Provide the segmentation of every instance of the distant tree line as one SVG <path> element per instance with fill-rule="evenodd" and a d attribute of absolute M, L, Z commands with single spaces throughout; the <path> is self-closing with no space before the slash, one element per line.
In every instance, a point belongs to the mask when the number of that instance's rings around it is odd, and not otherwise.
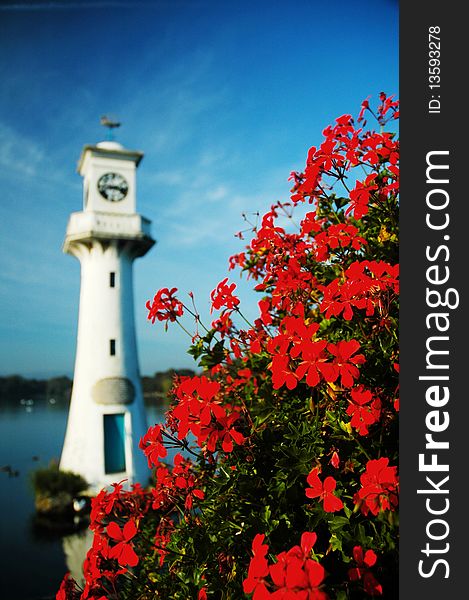
<path fill-rule="evenodd" d="M 68 376 L 63 376 L 46 379 L 29 379 L 18 375 L 0 376 L 0 401 L 17 401 L 23 399 L 34 399 L 41 397 L 54 398 L 59 401 L 64 399 L 69 398 L 72 384 L 72 380 Z"/>
<path fill-rule="evenodd" d="M 69 401 L 72 387 L 72 379 L 66 376 L 55 377 L 48 379 L 31 379 L 18 375 L 0 376 L 0 403 L 11 402 L 16 402 L 22 399 L 53 398 L 60 403 Z M 195 371 L 188 369 L 170 369 L 163 372 L 155 372 L 153 376 L 142 376 L 142 383 L 143 392 L 146 399 L 163 399 L 171 387 L 175 375 L 186 376 L 191 376 L 195 375 Z"/>
<path fill-rule="evenodd" d="M 189 376 L 191 377 L 195 375 L 195 371 L 191 369 L 170 369 L 163 372 L 157 372 L 152 376 L 142 376 L 142 382 L 143 394 L 146 400 L 151 399 L 160 400 L 164 400 L 172 386 L 175 376 Z"/>

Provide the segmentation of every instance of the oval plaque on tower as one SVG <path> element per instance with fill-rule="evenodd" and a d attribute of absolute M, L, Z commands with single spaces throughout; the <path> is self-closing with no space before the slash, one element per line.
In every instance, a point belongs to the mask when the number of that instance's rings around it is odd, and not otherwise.
<path fill-rule="evenodd" d="M 108 405 L 111 404 L 127 404 L 132 403 L 135 397 L 135 389 L 133 384 L 129 379 L 120 377 L 109 377 L 98 380 L 92 389 L 92 396 L 95 403 Z"/>

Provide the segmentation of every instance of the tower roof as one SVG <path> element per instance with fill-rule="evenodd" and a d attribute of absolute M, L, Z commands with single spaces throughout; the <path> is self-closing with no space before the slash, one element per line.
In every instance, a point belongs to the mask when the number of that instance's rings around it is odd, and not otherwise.
<path fill-rule="evenodd" d="M 113 141 L 103 141 L 93 145 L 85 145 L 81 153 L 77 166 L 77 170 L 80 174 L 86 155 L 90 153 L 96 156 L 121 159 L 122 160 L 132 160 L 137 167 L 145 154 L 140 151 L 127 149 L 117 142 Z"/>

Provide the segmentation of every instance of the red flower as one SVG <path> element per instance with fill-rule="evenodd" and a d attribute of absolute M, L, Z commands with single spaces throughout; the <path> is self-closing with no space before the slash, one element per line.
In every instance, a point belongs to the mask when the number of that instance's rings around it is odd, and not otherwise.
<path fill-rule="evenodd" d="M 381 583 L 380 585 L 370 570 L 370 568 L 374 566 L 377 560 L 377 557 L 374 551 L 369 548 L 364 555 L 362 546 L 355 546 L 353 549 L 353 556 L 357 565 L 357 566 L 348 570 L 348 576 L 351 581 L 357 581 L 363 579 L 364 592 L 371 596 L 378 596 L 383 594 Z"/>
<path fill-rule="evenodd" d="M 244 436 L 233 427 L 235 422 L 239 419 L 239 415 L 236 411 L 229 415 L 217 419 L 216 423 L 207 425 L 201 427 L 197 440 L 200 446 L 205 442 L 207 449 L 211 452 L 215 452 L 216 448 L 217 442 L 221 441 L 223 451 L 227 453 L 232 452 L 233 448 L 233 441 L 240 446 L 244 441 Z"/>
<path fill-rule="evenodd" d="M 393 118 L 397 118 L 395 114 L 399 115 L 398 114 L 399 101 L 393 101 L 394 96 L 387 97 L 385 93 L 381 92 L 379 96 L 382 103 L 378 108 L 378 116 L 379 114 L 378 121 L 383 125 L 387 119 L 385 117 L 388 111 L 392 108 L 393 114 Z"/>
<path fill-rule="evenodd" d="M 95 497 L 91 499 L 90 528 L 94 531 L 102 531 L 102 522 L 105 517 L 111 513 L 118 504 L 121 497 L 123 487 L 122 484 L 124 480 L 120 482 L 111 484 L 114 488 L 112 492 L 108 492 L 103 488 Z"/>
<path fill-rule="evenodd" d="M 362 487 L 354 497 L 354 502 L 361 505 L 361 512 L 366 515 L 370 512 L 376 516 L 380 511 L 389 510 L 394 510 L 398 503 L 398 486 L 397 467 L 388 467 L 389 459 L 383 457 L 376 460 L 369 460 L 366 466 L 366 471 L 361 475 L 360 480 Z"/>
<path fill-rule="evenodd" d="M 167 288 L 162 288 L 156 294 L 152 302 L 148 301 L 146 303 L 146 307 L 149 312 L 147 317 L 153 324 L 157 318 L 160 321 L 175 321 L 177 317 L 183 315 L 183 305 L 177 298 L 173 297 L 175 292 L 177 291 L 177 287 L 170 290 Z"/>
<path fill-rule="evenodd" d="M 253 558 L 251 560 L 248 571 L 248 576 L 243 582 L 243 589 L 245 593 L 254 593 L 253 599 L 258 600 L 262 600 L 270 596 L 263 579 L 268 576 L 269 572 L 268 563 L 265 557 L 269 549 L 268 545 L 263 543 L 265 538 L 265 534 L 257 534 L 254 538 L 252 545 Z"/>
<path fill-rule="evenodd" d="M 312 549 L 317 539 L 317 534 L 313 532 L 304 532 L 302 535 L 300 544 L 301 550 L 303 554 L 306 559 L 310 554 Z"/>
<path fill-rule="evenodd" d="M 389 297 L 389 291 L 397 295 L 399 291 L 399 265 L 393 266 L 383 261 L 355 261 L 345 270 L 345 280 L 339 279 L 334 280 L 326 286 L 318 286 L 323 293 L 323 299 L 320 306 L 321 312 L 325 312 L 326 318 L 339 315 L 343 310 L 343 317 L 347 320 L 351 320 L 354 315 L 353 308 L 366 310 L 366 316 L 372 316 L 377 309 L 382 316 L 384 299 Z"/>
<path fill-rule="evenodd" d="M 193 505 L 194 497 L 203 500 L 205 496 L 203 490 L 195 488 L 197 482 L 193 472 L 193 467 L 192 463 L 189 459 L 185 459 L 179 452 L 174 458 L 174 467 L 172 471 L 172 476 L 174 483 L 173 491 L 175 494 L 179 493 L 185 500 L 184 506 L 186 510 L 191 510 Z"/>
<path fill-rule="evenodd" d="M 351 391 L 351 400 L 349 400 L 349 405 L 347 409 L 347 414 L 352 416 L 350 423 L 357 430 L 359 434 L 363 436 L 369 434 L 368 427 L 379 420 L 381 411 L 381 401 L 377 398 L 373 398 L 371 391 L 360 388 L 356 388 Z"/>
<path fill-rule="evenodd" d="M 321 230 L 321 226 L 320 222 L 316 218 L 316 211 L 312 212 L 308 212 L 300 223 L 301 227 L 301 231 L 302 235 L 306 235 L 312 232 L 317 233 Z"/>
<path fill-rule="evenodd" d="M 274 389 L 278 389 L 285 384 L 290 391 L 297 386 L 297 375 L 291 370 L 289 365 L 290 361 L 288 354 L 275 354 L 272 359 L 272 362 L 270 367 L 272 371 L 272 381 Z"/>
<path fill-rule="evenodd" d="M 285 562 L 285 578 L 283 586 L 290 589 L 295 588 L 304 589 L 308 587 L 309 581 L 308 575 L 303 568 L 303 561 L 293 556 L 291 557 L 287 554 Z M 322 568 L 319 564 L 318 567 Z"/>
<path fill-rule="evenodd" d="M 237 297 L 233 295 L 233 292 L 236 288 L 236 284 L 227 285 L 228 278 L 224 278 L 211 293 L 211 298 L 212 302 L 211 313 L 214 309 L 217 310 L 223 307 L 228 309 L 232 309 L 236 308 L 240 301 Z"/>
<path fill-rule="evenodd" d="M 334 163 L 340 164 L 344 161 L 344 157 L 339 153 L 337 151 L 337 142 L 330 136 L 325 139 L 316 153 L 315 160 L 319 162 L 326 171 L 328 171 L 333 167 Z M 336 121 L 340 124 L 345 124 L 345 120 L 350 120 L 350 115 L 345 115 Z M 343 121 L 339 122 L 341 118 Z"/>
<path fill-rule="evenodd" d="M 207 600 L 207 594 L 206 587 L 204 587 L 200 589 L 198 595 L 198 600 Z"/>
<path fill-rule="evenodd" d="M 353 211 L 353 215 L 355 219 L 360 219 L 368 213 L 368 207 L 370 196 L 373 191 L 378 189 L 378 186 L 373 182 L 377 176 L 375 173 L 368 175 L 364 182 L 357 181 L 354 188 L 350 193 L 350 204 L 345 213 L 347 215 Z"/>
<path fill-rule="evenodd" d="M 308 578 L 308 587 L 309 591 L 308 600 L 327 600 L 328 598 L 327 594 L 318 588 L 322 583 L 325 576 L 325 569 L 316 561 L 308 559 L 305 564 L 304 568 Z"/>
<path fill-rule="evenodd" d="M 319 563 L 309 557 L 317 536 L 314 532 L 304 532 L 301 538 L 301 546 L 294 546 L 287 552 L 282 552 L 276 556 L 277 562 L 269 566 L 265 556 L 270 548 L 262 543 L 265 535 L 257 534 L 253 542 L 253 551 L 254 555 L 249 566 L 248 577 L 243 583 L 245 594 L 254 592 L 253 600 L 273 599 L 282 600 L 294 600 L 295 598 L 303 600 L 328 600 L 327 594 L 319 589 L 325 576 L 325 570 Z M 270 575 L 272 583 L 266 578 Z M 268 589 L 273 589 L 272 594 Z"/>
<path fill-rule="evenodd" d="M 354 225 L 343 223 L 329 225 L 324 231 L 315 235 L 314 240 L 314 252 L 315 258 L 318 262 L 328 260 L 332 251 L 340 247 L 345 248 L 350 246 L 356 250 L 360 250 L 362 246 L 367 244 L 366 240 L 362 237 L 357 235 L 359 231 Z"/>
<path fill-rule="evenodd" d="M 220 389 L 220 383 L 210 380 L 206 376 L 198 377 L 186 377 L 180 381 L 175 389 L 175 394 L 178 399 L 178 404 L 171 410 L 171 416 L 179 421 L 177 427 L 179 439 L 183 439 L 187 435 L 188 431 L 192 431 L 195 436 L 199 436 L 201 426 L 210 423 L 212 415 L 217 418 L 225 416 L 226 412 L 216 397 Z"/>
<path fill-rule="evenodd" d="M 312 469 L 307 478 L 307 482 L 311 487 L 305 489 L 306 497 L 313 498 L 319 497 L 320 500 L 323 500 L 323 507 L 326 512 L 334 512 L 343 509 L 343 502 L 337 497 L 333 493 L 336 487 L 336 480 L 332 477 L 326 477 L 323 484 L 320 480 L 318 474 L 320 470 L 316 467 Z"/>
<path fill-rule="evenodd" d="M 155 486 L 151 489 L 152 503 L 152 509 L 158 509 L 164 506 L 168 502 L 173 484 L 173 479 L 167 466 L 160 462 L 156 467 L 155 472 Z"/>
<path fill-rule="evenodd" d="M 118 542 L 110 549 L 109 556 L 112 558 L 116 558 L 120 565 L 133 567 L 137 565 L 139 561 L 139 558 L 133 549 L 133 545 L 129 542 L 137 534 L 137 528 L 133 520 L 129 520 L 124 526 L 122 530 L 116 522 L 110 522 L 107 528 L 107 532 L 110 537 Z"/>
<path fill-rule="evenodd" d="M 234 423 L 239 419 L 239 415 L 237 412 L 233 412 L 228 416 L 218 419 L 218 424 L 223 428 L 219 434 L 219 438 L 222 443 L 222 448 L 224 452 L 231 452 L 233 449 L 233 442 L 239 445 L 243 444 L 245 438 L 240 432 L 234 429 Z"/>
<path fill-rule="evenodd" d="M 76 583 L 74 579 L 70 577 L 70 572 L 67 572 L 64 577 L 62 581 L 59 589 L 56 595 L 56 600 L 69 600 L 75 597 L 77 592 Z"/>
<path fill-rule="evenodd" d="M 162 441 L 162 427 L 159 425 L 155 425 L 150 427 L 144 437 L 140 439 L 139 447 L 144 453 L 147 458 L 148 464 L 148 468 L 150 469 L 154 466 L 158 465 L 160 456 L 162 459 L 167 455 L 167 451 Z"/>
<path fill-rule="evenodd" d="M 222 338 L 230 334 L 233 326 L 233 322 L 230 317 L 231 313 L 227 311 L 221 314 L 220 317 L 212 322 L 212 328 L 219 332 Z"/>
<path fill-rule="evenodd" d="M 83 599 L 94 597 L 102 599 L 102 587 L 101 582 L 102 578 L 106 578 L 109 582 L 114 583 L 118 576 L 127 572 L 127 567 L 122 567 L 117 569 L 113 566 L 110 570 L 110 546 L 107 538 L 95 533 L 91 549 L 87 553 L 83 566 L 83 571 L 85 578 L 85 586 L 82 595 L 78 598 Z M 66 599 L 71 600 L 71 598 Z"/>
<path fill-rule="evenodd" d="M 337 469 L 339 467 L 340 461 L 339 455 L 335 450 L 332 454 L 330 461 L 329 461 L 332 466 Z"/>
<path fill-rule="evenodd" d="M 281 599 L 285 600 L 299 598 L 307 600 L 327 600 L 327 595 L 322 590 L 318 589 L 324 578 L 325 574 L 324 567 L 314 560 L 303 558 L 298 558 L 293 552 L 294 548 L 288 552 L 283 552 L 277 555 L 277 563 L 269 566 L 269 572 L 273 582 L 277 589 L 270 597 L 273 599 Z"/>
<path fill-rule="evenodd" d="M 240 417 L 240 408 L 221 404 L 220 395 L 221 387 L 219 382 L 211 380 L 204 376 L 181 379 L 174 392 L 178 399 L 178 403 L 168 414 L 173 421 L 173 429 L 178 431 L 178 439 L 183 439 L 190 430 L 196 438 L 200 447 L 205 442 L 208 450 L 213 453 L 219 440 L 225 452 L 231 452 L 233 448 L 233 442 L 240 445 L 244 440 L 244 436 L 234 429 L 234 424 Z M 244 370 L 245 375 L 251 370 Z"/>
<path fill-rule="evenodd" d="M 269 300 L 265 299 L 264 300 L 260 300 L 258 303 L 259 308 L 261 312 L 261 320 L 264 325 L 270 325 L 272 322 L 272 317 L 270 313 L 271 307 L 271 303 Z"/>
<path fill-rule="evenodd" d="M 347 282 L 341 286 L 338 278 L 336 279 L 326 286 L 322 286 L 323 298 L 320 307 L 321 312 L 325 312 L 326 319 L 332 316 L 339 316 L 342 311 L 344 319 L 349 320 L 353 319 L 353 310 L 352 305 L 353 297 L 347 288 Z"/>
<path fill-rule="evenodd" d="M 154 546 L 155 550 L 159 555 L 159 560 L 158 562 L 160 567 L 164 565 L 165 558 L 168 553 L 166 549 L 171 540 L 171 536 L 175 528 L 175 524 L 170 517 L 162 516 L 157 527 L 154 539 Z"/>
<path fill-rule="evenodd" d="M 356 365 L 362 364 L 365 362 L 365 358 L 363 354 L 354 355 L 360 347 L 359 342 L 354 339 L 347 341 L 341 341 L 336 344 L 329 343 L 327 347 L 328 351 L 335 356 L 334 364 L 337 368 L 341 378 L 341 383 L 343 387 L 352 387 L 354 381 L 359 375 L 359 371 Z M 327 381 L 335 381 L 329 379 Z"/>
<path fill-rule="evenodd" d="M 361 105 L 361 108 L 357 121 L 359 123 L 363 120 L 364 114 L 367 109 L 369 109 L 369 103 L 368 101 L 370 97 L 369 95 L 365 100 L 364 99 Z"/>
<path fill-rule="evenodd" d="M 320 382 L 321 376 L 327 381 L 334 381 L 337 377 L 331 363 L 327 362 L 323 352 L 327 345 L 325 340 L 317 341 L 305 341 L 301 350 L 303 360 L 299 365 L 295 373 L 298 379 L 302 379 L 306 373 L 306 383 L 312 387 L 316 386 Z"/>

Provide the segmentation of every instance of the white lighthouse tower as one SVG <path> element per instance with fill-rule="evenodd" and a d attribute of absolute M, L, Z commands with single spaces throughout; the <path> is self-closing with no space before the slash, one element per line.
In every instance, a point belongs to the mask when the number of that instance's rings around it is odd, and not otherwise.
<path fill-rule="evenodd" d="M 84 146 L 77 169 L 83 179 L 83 211 L 70 214 L 63 250 L 79 259 L 81 266 L 81 283 L 76 358 L 71 402 L 60 468 L 81 474 L 95 490 L 126 478 L 129 484 L 137 482 L 146 484 L 149 475 L 146 460 L 138 445 L 140 438 L 147 430 L 138 362 L 134 321 L 132 267 L 134 259 L 144 255 L 155 243 L 151 236 L 150 221 L 136 212 L 136 169 L 143 156 L 141 152 L 126 149 L 113 140 Z"/>

